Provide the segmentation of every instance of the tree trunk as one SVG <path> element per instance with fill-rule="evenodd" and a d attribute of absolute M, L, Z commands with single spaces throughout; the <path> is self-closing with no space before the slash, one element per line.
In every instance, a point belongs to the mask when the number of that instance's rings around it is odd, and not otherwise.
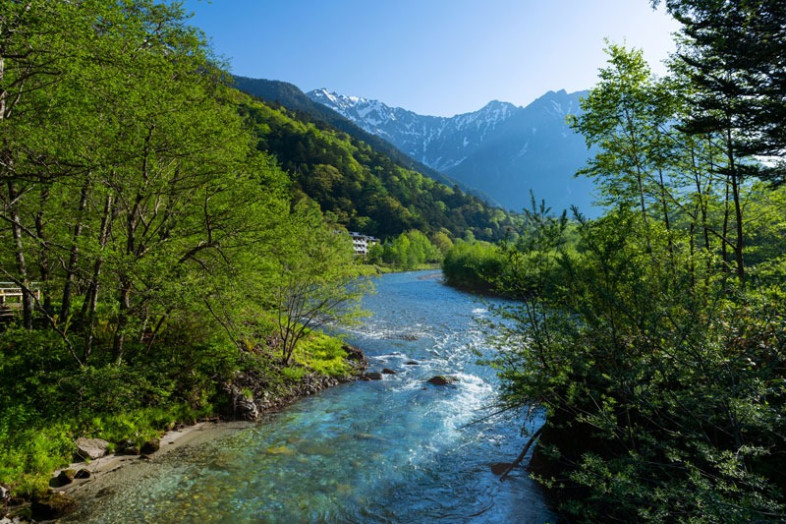
<path fill-rule="evenodd" d="M 41 187 L 39 207 L 34 219 L 34 223 L 38 240 L 39 260 L 39 273 L 40 281 L 43 285 L 50 280 L 50 266 L 49 253 L 46 238 L 44 215 L 44 208 L 50 196 L 50 186 L 43 181 L 40 181 Z M 43 307 L 50 316 L 52 311 L 51 297 L 49 293 L 45 293 L 44 298 Z"/>
<path fill-rule="evenodd" d="M 99 253 L 94 263 L 92 278 L 84 301 L 81 315 L 84 320 L 87 327 L 87 336 L 85 342 L 83 361 L 86 362 L 92 352 L 94 340 L 94 320 L 98 297 L 100 276 L 103 263 L 103 257 L 102 253 L 109 240 L 114 211 L 114 203 L 112 195 L 107 195 L 104 208 L 98 241 L 99 247 Z"/>
<path fill-rule="evenodd" d="M 66 278 L 63 291 L 60 316 L 61 320 L 67 318 L 70 310 L 73 285 L 79 254 L 79 248 L 78 243 L 82 232 L 83 224 L 83 213 L 87 203 L 90 185 L 90 180 L 87 178 L 81 192 L 81 196 L 78 211 L 77 221 L 74 227 L 72 238 L 72 244 L 66 269 Z"/>
<path fill-rule="evenodd" d="M 116 365 L 121 365 L 124 354 L 125 333 L 129 318 L 129 311 L 131 307 L 130 296 L 131 298 L 132 283 L 130 279 L 125 276 L 121 278 L 121 285 L 119 299 L 119 309 L 116 329 L 113 341 L 112 354 Z"/>
<path fill-rule="evenodd" d="M 9 202 L 9 210 L 11 223 L 12 237 L 14 242 L 15 256 L 19 281 L 23 284 L 22 289 L 23 321 L 23 327 L 31 331 L 34 306 L 33 296 L 30 291 L 30 285 L 28 269 L 25 257 L 18 203 L 20 196 L 17 191 L 15 186 L 9 176 L 7 183 Z M 10 165 L 10 160 L 7 160 L 7 165 Z"/>
<path fill-rule="evenodd" d="M 737 171 L 732 145 L 731 129 L 727 129 L 727 152 L 729 164 L 729 169 L 732 185 L 732 193 L 735 213 L 736 229 L 736 239 L 734 248 L 737 273 L 741 286 L 745 286 L 745 274 L 743 254 L 744 243 L 740 188 L 741 178 Z"/>

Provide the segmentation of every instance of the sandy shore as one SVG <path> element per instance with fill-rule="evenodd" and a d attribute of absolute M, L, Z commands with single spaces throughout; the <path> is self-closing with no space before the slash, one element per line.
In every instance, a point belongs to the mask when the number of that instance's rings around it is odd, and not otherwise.
<path fill-rule="evenodd" d="M 92 475 L 87 479 L 75 479 L 72 483 L 55 489 L 79 500 L 91 499 L 97 495 L 100 491 L 128 480 L 128 476 L 133 476 L 134 465 L 145 466 L 148 460 L 155 460 L 166 454 L 186 446 L 194 446 L 237 431 L 251 427 L 257 423 L 251 422 L 234 421 L 236 422 L 202 422 L 176 430 L 168 432 L 160 439 L 160 450 L 149 457 L 142 456 L 110 455 L 88 462 L 81 462 L 73 463 L 66 468 L 76 470 L 87 469 Z M 53 476 L 57 476 L 61 470 L 57 470 Z"/>

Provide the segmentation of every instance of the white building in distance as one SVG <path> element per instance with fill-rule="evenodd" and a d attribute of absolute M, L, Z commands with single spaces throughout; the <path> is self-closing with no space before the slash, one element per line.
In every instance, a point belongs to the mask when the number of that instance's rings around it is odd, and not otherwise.
<path fill-rule="evenodd" d="M 356 254 L 361 255 L 365 255 L 368 253 L 368 249 L 375 244 L 379 243 L 379 239 L 356 232 L 349 232 L 353 242 L 353 246 Z"/>

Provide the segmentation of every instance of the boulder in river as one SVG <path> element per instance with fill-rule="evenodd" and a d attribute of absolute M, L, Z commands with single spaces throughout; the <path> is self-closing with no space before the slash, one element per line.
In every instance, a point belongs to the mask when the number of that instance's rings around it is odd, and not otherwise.
<path fill-rule="evenodd" d="M 428 380 L 427 382 L 432 385 L 439 386 L 443 386 L 451 384 L 458 380 L 453 377 L 438 375 Z"/>
<path fill-rule="evenodd" d="M 382 370 L 382 374 L 388 374 L 393 375 L 397 373 L 393 370 L 389 368 L 385 368 Z"/>
<path fill-rule="evenodd" d="M 107 487 L 100 489 L 95 495 L 96 498 L 100 498 L 114 495 L 116 493 L 115 488 L 110 487 Z"/>
<path fill-rule="evenodd" d="M 366 377 L 371 380 L 381 380 L 382 378 L 382 374 L 378 372 L 370 372 L 363 375 Z"/>
<path fill-rule="evenodd" d="M 405 362 L 405 365 L 413 366 L 415 365 L 419 365 L 419 362 L 412 360 Z"/>
<path fill-rule="evenodd" d="M 94 460 L 102 457 L 106 455 L 109 444 L 106 440 L 95 438 L 87 438 L 81 437 L 75 440 L 76 451 L 75 454 L 75 459 L 80 460 Z"/>
<path fill-rule="evenodd" d="M 58 519 L 73 511 L 77 505 L 75 499 L 60 492 L 49 491 L 34 495 L 31 505 L 32 518 L 37 521 Z"/>

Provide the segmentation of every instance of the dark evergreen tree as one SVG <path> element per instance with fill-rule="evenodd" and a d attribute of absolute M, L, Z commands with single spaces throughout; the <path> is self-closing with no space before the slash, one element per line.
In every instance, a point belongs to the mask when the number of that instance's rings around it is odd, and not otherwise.
<path fill-rule="evenodd" d="M 729 154 L 735 155 L 738 162 L 728 168 L 731 176 L 753 176 L 779 184 L 786 182 L 786 165 L 782 159 L 786 149 L 786 132 L 782 124 L 786 116 L 786 3 L 780 0 L 665 0 L 668 11 L 683 24 L 682 38 L 677 56 L 678 64 L 689 76 L 697 91 L 690 97 L 693 111 L 685 129 L 695 132 L 722 132 L 727 135 Z M 752 156 L 761 157 L 762 162 L 744 161 Z"/>

